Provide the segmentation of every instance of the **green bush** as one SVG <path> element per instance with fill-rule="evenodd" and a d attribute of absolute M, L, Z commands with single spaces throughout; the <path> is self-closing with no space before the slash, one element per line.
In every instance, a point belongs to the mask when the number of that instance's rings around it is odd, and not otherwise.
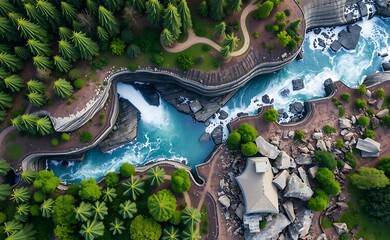
<path fill-rule="evenodd" d="M 58 146 L 60 142 L 59 142 L 58 138 L 55 138 L 51 139 L 51 145 L 54 146 Z"/>
<path fill-rule="evenodd" d="M 73 82 L 73 86 L 77 89 L 79 89 L 83 88 L 84 84 L 84 81 L 82 79 L 78 79 Z"/>
<path fill-rule="evenodd" d="M 324 151 L 315 151 L 314 158 L 319 167 L 324 167 L 329 169 L 330 170 L 334 170 L 337 164 L 337 163 L 332 154 L 332 153 Z"/>
<path fill-rule="evenodd" d="M 185 169 L 179 168 L 181 169 L 179 169 L 172 173 L 171 178 L 171 186 L 173 191 L 176 192 L 180 193 L 188 191 L 190 189 L 191 185 L 190 177 L 188 173 Z"/>
<path fill-rule="evenodd" d="M 275 109 L 269 109 L 264 112 L 264 117 L 267 122 L 271 122 L 272 123 L 277 121 L 278 113 Z"/>
<path fill-rule="evenodd" d="M 364 131 L 364 136 L 372 139 L 375 138 L 376 134 L 373 130 L 367 129 Z"/>
<path fill-rule="evenodd" d="M 285 9 L 287 10 L 284 10 L 284 14 L 285 13 L 287 17 L 291 15 L 291 13 L 289 9 Z"/>
<path fill-rule="evenodd" d="M 33 198 L 36 203 L 40 203 L 44 201 L 46 198 L 46 194 L 41 191 L 38 191 L 33 194 Z"/>
<path fill-rule="evenodd" d="M 69 185 L 69 186 L 67 190 L 67 194 L 75 197 L 78 196 L 79 191 L 80 189 L 80 185 L 78 184 L 73 184 Z"/>
<path fill-rule="evenodd" d="M 298 141 L 303 139 L 305 135 L 305 132 L 304 131 L 299 129 L 300 130 L 296 130 L 293 138 L 294 141 Z"/>
<path fill-rule="evenodd" d="M 316 180 L 320 183 L 321 183 L 326 193 L 332 195 L 336 196 L 340 191 L 341 189 L 340 185 L 334 178 L 334 174 L 328 168 L 324 167 L 320 167 L 318 170 L 316 177 Z"/>
<path fill-rule="evenodd" d="M 237 146 L 238 148 L 241 142 L 241 135 L 236 131 L 232 131 L 234 132 L 230 133 L 227 139 L 227 147 L 232 150 L 237 148 Z"/>
<path fill-rule="evenodd" d="M 340 169 L 344 168 L 345 164 L 345 162 L 341 160 L 338 160 L 337 163 L 337 167 Z"/>
<path fill-rule="evenodd" d="M 182 215 L 181 211 L 177 210 L 173 213 L 173 214 L 171 218 L 169 219 L 169 223 L 173 225 L 179 225 L 181 222 L 181 215 Z"/>
<path fill-rule="evenodd" d="M 260 38 L 259 37 L 259 33 L 257 32 L 253 32 L 253 37 L 256 39 Z"/>
<path fill-rule="evenodd" d="M 390 128 L 390 115 L 386 115 L 382 120 L 383 124 L 387 127 Z"/>
<path fill-rule="evenodd" d="M 367 109 L 366 111 L 369 116 L 371 116 L 375 115 L 375 111 L 372 109 Z"/>
<path fill-rule="evenodd" d="M 272 28 L 273 33 L 274 32 L 278 32 L 279 30 L 279 26 L 278 25 L 274 25 Z"/>
<path fill-rule="evenodd" d="M 64 141 L 69 141 L 71 137 L 70 134 L 66 133 L 62 133 L 61 136 L 61 140 Z"/>
<path fill-rule="evenodd" d="M 298 19 L 292 22 L 291 23 L 288 28 L 289 29 L 293 31 L 295 36 L 296 34 L 297 36 L 298 32 L 302 19 Z"/>
<path fill-rule="evenodd" d="M 338 108 L 338 113 L 339 117 L 343 117 L 345 114 L 345 108 L 341 107 L 342 108 Z"/>
<path fill-rule="evenodd" d="M 241 151 L 244 156 L 249 157 L 254 155 L 257 154 L 258 150 L 258 149 L 255 143 L 251 142 L 246 142 L 248 143 L 243 143 L 241 146 Z"/>
<path fill-rule="evenodd" d="M 309 200 L 307 203 L 307 208 L 313 211 L 321 211 L 325 210 L 329 202 L 329 198 L 325 191 L 321 189 L 317 189 L 314 194 Z"/>
<path fill-rule="evenodd" d="M 269 16 L 274 7 L 274 3 L 271 1 L 266 0 L 263 4 L 259 4 L 257 10 L 256 9 L 253 15 L 256 20 L 264 19 L 265 18 Z"/>
<path fill-rule="evenodd" d="M 86 143 L 91 141 L 92 137 L 93 137 L 91 133 L 87 131 L 82 131 L 79 136 L 80 137 L 80 141 L 83 143 Z"/>
<path fill-rule="evenodd" d="M 350 238 L 349 234 L 344 232 L 345 233 L 340 234 L 339 239 L 340 240 L 350 240 Z"/>
<path fill-rule="evenodd" d="M 137 65 L 133 63 L 130 63 L 128 67 L 129 71 L 134 72 L 138 69 Z"/>
<path fill-rule="evenodd" d="M 154 54 L 153 54 L 152 58 L 152 62 L 158 66 L 161 66 L 162 65 L 164 61 L 164 56 L 163 58 L 162 54 L 156 53 Z"/>
<path fill-rule="evenodd" d="M 177 57 L 176 62 L 179 68 L 183 70 L 187 70 L 191 69 L 194 64 L 193 57 L 191 55 L 186 53 L 182 53 Z"/>
<path fill-rule="evenodd" d="M 131 58 L 136 58 L 140 56 L 141 54 L 141 50 L 139 46 L 134 44 L 131 44 L 127 49 L 126 54 Z M 162 63 L 162 62 L 160 63 L 161 65 Z M 160 56 L 162 57 L 161 54 Z M 161 60 L 163 61 L 163 59 Z"/>
<path fill-rule="evenodd" d="M 351 95 L 348 93 L 345 93 L 341 94 L 340 98 L 345 102 L 349 102 L 350 98 Z"/>
<path fill-rule="evenodd" d="M 119 181 L 119 175 L 114 172 L 110 172 L 106 174 L 105 179 L 107 186 L 111 187 L 115 187 Z"/>
<path fill-rule="evenodd" d="M 357 165 L 357 161 L 355 157 L 352 152 L 347 152 L 344 157 L 345 160 L 348 161 L 349 165 L 353 168 L 355 168 Z"/>
<path fill-rule="evenodd" d="M 268 222 L 264 219 L 259 221 L 259 226 L 260 230 L 264 229 L 266 227 L 267 223 Z"/>
<path fill-rule="evenodd" d="M 362 116 L 358 118 L 357 121 L 357 122 L 360 126 L 365 127 L 369 126 L 370 122 L 370 118 L 365 116 Z"/>
<path fill-rule="evenodd" d="M 362 99 L 356 99 L 355 102 L 355 106 L 359 109 L 366 109 L 367 105 L 366 100 Z"/>
<path fill-rule="evenodd" d="M 135 173 L 135 167 L 131 164 L 126 162 L 122 164 L 119 171 L 122 176 L 127 178 L 133 176 Z"/>
<path fill-rule="evenodd" d="M 325 125 L 322 129 L 324 133 L 329 134 L 336 133 L 336 129 L 328 125 Z"/>
<path fill-rule="evenodd" d="M 237 130 L 237 132 L 241 135 L 241 139 L 242 143 L 245 143 L 254 141 L 258 135 L 258 133 L 256 129 L 254 127 L 247 123 L 242 123 Z"/>
<path fill-rule="evenodd" d="M 366 85 L 362 84 L 362 86 L 361 84 L 357 90 L 357 93 L 361 95 L 362 95 L 366 94 L 367 90 Z"/>
<path fill-rule="evenodd" d="M 106 115 L 103 113 L 99 115 L 99 125 L 104 125 L 106 122 Z"/>
<path fill-rule="evenodd" d="M 384 171 L 384 172 L 389 178 L 390 174 L 390 157 L 386 156 L 388 157 L 384 157 L 379 160 L 377 169 Z"/>
<path fill-rule="evenodd" d="M 101 57 L 103 58 L 99 58 L 94 60 L 90 62 L 90 64 L 93 70 L 101 70 L 109 63 L 109 59 L 105 57 Z"/>
<path fill-rule="evenodd" d="M 110 48 L 113 55 L 122 55 L 124 54 L 126 45 L 125 46 L 125 41 L 119 38 L 116 38 L 111 41 Z"/>
<path fill-rule="evenodd" d="M 376 90 L 375 93 L 377 97 L 381 99 L 384 98 L 385 94 L 385 92 L 384 88 L 380 88 Z"/>
<path fill-rule="evenodd" d="M 39 206 L 36 204 L 35 204 L 31 206 L 30 209 L 30 214 L 33 216 L 40 216 L 41 214 L 41 212 Z"/>
<path fill-rule="evenodd" d="M 87 201 L 93 201 L 93 202 L 98 200 L 102 194 L 101 191 L 101 189 L 98 184 L 97 184 L 95 179 L 89 178 L 91 179 L 86 180 L 82 180 L 80 186 L 81 184 L 81 187 L 79 191 L 79 195 L 82 200 Z"/>
<path fill-rule="evenodd" d="M 68 76 L 71 81 L 73 81 L 77 79 L 81 78 L 81 71 L 78 69 L 72 69 L 68 72 Z"/>
<path fill-rule="evenodd" d="M 1 212 L 0 213 L 0 224 L 4 223 L 7 219 L 7 217 L 5 213 Z"/>
<path fill-rule="evenodd" d="M 346 146 L 343 140 L 342 139 L 338 139 L 336 143 L 336 147 L 337 149 L 341 149 L 345 147 Z"/>
<path fill-rule="evenodd" d="M 131 30 L 127 29 L 123 29 L 121 32 L 121 38 L 125 43 L 129 43 L 133 40 L 134 36 L 134 35 Z"/>

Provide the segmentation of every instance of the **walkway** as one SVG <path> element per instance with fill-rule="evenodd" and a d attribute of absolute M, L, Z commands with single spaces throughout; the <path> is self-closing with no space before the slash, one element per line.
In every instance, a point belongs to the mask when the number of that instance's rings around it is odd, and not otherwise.
<path fill-rule="evenodd" d="M 165 50 L 169 52 L 175 53 L 183 51 L 192 46 L 198 44 L 206 44 L 212 47 L 220 52 L 222 47 L 217 44 L 217 43 L 213 41 L 208 38 L 202 37 L 197 36 L 194 32 L 192 28 L 188 30 L 188 37 L 186 41 L 182 43 L 177 43 L 172 47 L 167 47 L 162 44 Z M 251 0 L 242 12 L 240 18 L 240 25 L 243 33 L 244 39 L 244 44 L 241 49 L 238 50 L 231 53 L 231 57 L 236 57 L 241 55 L 245 53 L 249 49 L 250 43 L 250 36 L 247 27 L 246 20 L 248 15 L 257 8 L 257 4 L 255 4 L 257 0 Z"/>

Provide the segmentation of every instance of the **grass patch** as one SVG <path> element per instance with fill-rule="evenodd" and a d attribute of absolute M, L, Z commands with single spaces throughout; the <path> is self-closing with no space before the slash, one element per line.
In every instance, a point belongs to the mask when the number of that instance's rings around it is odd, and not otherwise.
<path fill-rule="evenodd" d="M 357 224 L 359 227 L 359 231 L 355 237 L 356 239 L 361 237 L 366 240 L 387 240 L 390 235 L 390 228 L 388 227 L 388 223 L 379 223 L 374 221 L 368 216 L 364 212 L 360 207 L 358 202 L 362 197 L 363 192 L 353 186 L 349 186 L 348 190 L 351 195 L 351 201 L 348 203 L 349 207 L 347 211 L 341 217 L 340 222 L 344 222 L 347 223 L 349 229 L 354 228 Z"/>
<path fill-rule="evenodd" d="M 200 233 L 203 235 L 207 235 L 209 231 L 209 218 L 207 209 L 205 205 L 203 204 L 202 203 L 201 212 L 201 216 L 200 229 Z"/>
<path fill-rule="evenodd" d="M 382 108 L 385 108 L 390 109 L 390 94 L 389 96 L 385 96 L 384 99 L 383 105 Z"/>
<path fill-rule="evenodd" d="M 4 155 L 6 159 L 7 160 L 11 161 L 15 161 L 19 160 L 22 155 L 24 150 L 23 151 L 23 146 L 19 143 L 15 142 L 6 147 L 6 149 Z"/>
<path fill-rule="evenodd" d="M 327 216 L 324 216 L 321 225 L 324 229 L 328 229 L 332 227 L 333 223 Z"/>
<path fill-rule="evenodd" d="M 199 15 L 196 11 L 196 9 L 191 9 L 191 14 L 193 26 L 193 29 L 196 35 L 200 37 L 205 37 L 210 39 L 213 40 L 213 37 L 215 29 L 215 24 L 216 26 L 219 22 L 214 21 L 210 19 L 199 16 Z"/>

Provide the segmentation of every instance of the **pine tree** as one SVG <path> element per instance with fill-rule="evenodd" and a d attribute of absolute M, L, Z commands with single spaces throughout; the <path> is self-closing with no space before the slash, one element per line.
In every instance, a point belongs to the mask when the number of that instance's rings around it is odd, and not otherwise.
<path fill-rule="evenodd" d="M 214 34 L 219 38 L 224 39 L 226 36 L 226 28 L 227 26 L 225 22 L 223 21 L 221 22 L 217 25 L 215 26 L 215 30 Z"/>
<path fill-rule="evenodd" d="M 62 56 L 68 60 L 74 62 L 78 60 L 79 56 L 79 54 L 74 46 L 69 42 L 65 40 L 61 40 L 60 42 L 59 40 L 59 52 L 61 55 Z"/>
<path fill-rule="evenodd" d="M 30 20 L 38 24 L 44 28 L 44 29 L 48 29 L 49 25 L 48 21 L 44 18 L 44 17 L 33 4 L 29 3 L 24 3 L 24 8 Z"/>
<path fill-rule="evenodd" d="M 220 55 L 224 58 L 229 58 L 231 54 L 230 48 L 229 46 L 225 46 L 221 48 Z"/>
<path fill-rule="evenodd" d="M 23 181 L 27 183 L 32 184 L 35 179 L 36 175 L 36 172 L 30 169 L 25 170 L 27 171 L 23 171 L 21 175 L 20 174 L 22 181 Z"/>
<path fill-rule="evenodd" d="M 123 203 L 121 203 L 119 207 L 120 209 L 119 213 L 122 215 L 123 219 L 127 219 L 128 218 L 130 219 L 134 217 L 134 216 L 137 212 L 137 208 L 135 203 L 130 201 L 131 200 L 128 200 Z"/>
<path fill-rule="evenodd" d="M 145 11 L 145 0 L 129 0 L 131 6 L 139 13 L 144 13 Z"/>
<path fill-rule="evenodd" d="M 4 159 L 0 159 L 0 176 L 5 176 L 8 172 L 10 169 L 10 164 L 6 161 Z"/>
<path fill-rule="evenodd" d="M 91 36 L 95 35 L 95 32 L 97 24 L 95 19 L 92 15 L 87 12 L 82 12 L 77 15 L 77 19 L 76 20 L 72 22 L 73 26 L 75 32 L 83 32 L 87 34 L 87 36 Z"/>
<path fill-rule="evenodd" d="M 45 116 L 40 118 L 36 121 L 36 129 L 39 134 L 42 135 L 42 136 L 51 134 L 54 130 L 52 124 L 52 123 L 49 118 L 50 117 Z"/>
<path fill-rule="evenodd" d="M 52 52 L 50 48 L 50 45 L 46 43 L 43 43 L 37 40 L 33 39 L 29 39 L 27 42 L 27 46 L 28 46 L 32 54 L 35 55 L 49 56 L 53 53 Z"/>
<path fill-rule="evenodd" d="M 37 115 L 33 114 L 22 114 L 20 118 L 25 130 L 31 133 L 35 133 L 36 131 L 36 121 L 40 118 Z"/>
<path fill-rule="evenodd" d="M 208 6 L 206 0 L 202 0 L 200 4 L 198 5 L 197 10 L 200 15 L 204 17 L 207 17 L 209 13 L 208 8 Z"/>
<path fill-rule="evenodd" d="M 79 51 L 81 58 L 85 59 L 86 60 L 92 60 L 92 57 L 97 56 L 99 53 L 99 47 L 96 42 L 86 36 L 86 34 L 81 32 L 73 32 L 72 40 L 75 46 Z M 65 53 L 63 56 L 67 57 L 66 56 Z"/>
<path fill-rule="evenodd" d="M 98 18 L 99 24 L 105 28 L 110 35 L 111 36 L 113 36 L 119 33 L 120 30 L 119 23 L 115 17 L 112 13 L 112 12 L 108 10 L 102 6 L 99 6 L 98 13 Z"/>
<path fill-rule="evenodd" d="M 19 204 L 19 203 L 23 203 L 29 201 L 29 200 L 31 196 L 30 190 L 26 187 L 23 187 L 19 188 L 13 189 L 13 191 L 11 195 L 11 200 Z"/>
<path fill-rule="evenodd" d="M 23 131 L 25 130 L 24 125 L 21 120 L 21 116 L 20 115 L 16 117 L 11 119 L 10 121 L 11 125 L 17 129 L 19 131 Z"/>
<path fill-rule="evenodd" d="M 13 72 L 16 72 L 22 69 L 23 67 L 23 62 L 21 61 L 14 55 L 9 54 L 5 53 L 0 53 L 0 65 L 5 68 Z"/>
<path fill-rule="evenodd" d="M 18 92 L 23 88 L 25 84 L 23 80 L 20 76 L 16 75 L 12 75 L 3 79 L 5 85 L 7 89 L 9 89 L 13 92 Z"/>
<path fill-rule="evenodd" d="M 92 222 L 90 221 L 87 222 L 87 224 L 83 224 L 80 231 L 78 232 L 87 240 L 92 240 L 101 236 L 103 236 L 104 232 L 104 227 L 103 222 L 97 221 L 94 219 Z"/>
<path fill-rule="evenodd" d="M 42 82 L 32 79 L 28 81 L 27 84 L 28 91 L 31 92 L 44 93 L 46 88 L 46 85 Z"/>
<path fill-rule="evenodd" d="M 186 0 L 181 0 L 180 4 L 177 7 L 178 12 L 181 17 L 181 19 L 183 30 L 184 32 L 188 32 L 188 28 L 189 30 L 192 26 L 192 22 L 191 15 L 189 8 L 188 8 Z"/>
<path fill-rule="evenodd" d="M 172 4 L 169 4 L 167 8 L 165 10 L 163 18 L 163 22 L 164 28 L 167 28 L 172 34 L 175 39 L 176 39 L 180 36 L 181 32 L 180 28 L 182 27 L 181 19 L 176 7 Z"/>
<path fill-rule="evenodd" d="M 29 100 L 32 104 L 33 106 L 38 107 L 42 107 L 46 102 L 46 98 L 44 94 L 39 93 L 35 92 L 30 92 L 32 93 L 27 94 L 27 96 Z"/>
<path fill-rule="evenodd" d="M 31 54 L 29 50 L 28 49 L 28 48 L 21 46 L 15 46 L 14 49 L 15 55 L 19 58 L 23 60 L 29 60 L 27 59 L 31 58 Z"/>
<path fill-rule="evenodd" d="M 88 11 L 92 14 L 96 16 L 98 14 L 98 10 L 99 6 L 97 2 L 94 0 L 86 0 L 86 4 Z"/>
<path fill-rule="evenodd" d="M 53 57 L 54 63 L 55 68 L 62 72 L 67 72 L 72 68 L 72 64 L 66 59 L 61 56 L 57 55 Z"/>
<path fill-rule="evenodd" d="M 224 11 L 225 5 L 226 5 L 225 0 L 210 0 L 209 4 L 210 10 L 210 14 L 209 14 L 211 18 L 218 21 L 222 20 L 225 16 L 225 9 Z"/>
<path fill-rule="evenodd" d="M 108 1 L 103 1 L 103 5 L 109 10 L 112 12 L 114 12 L 120 10 L 123 6 L 123 1 L 121 0 L 112 0 Z"/>
<path fill-rule="evenodd" d="M 71 96 L 73 92 L 73 88 L 71 84 L 67 81 L 64 79 L 61 78 L 54 82 L 54 91 L 59 97 L 63 98 L 67 98 Z"/>
<path fill-rule="evenodd" d="M 16 41 L 18 40 L 17 33 L 9 20 L 5 17 L 0 17 L 0 36 L 2 39 L 6 39 L 8 41 Z"/>
<path fill-rule="evenodd" d="M 0 201 L 4 201 L 5 200 L 10 196 L 11 190 L 11 186 L 8 184 L 0 184 Z"/>
<path fill-rule="evenodd" d="M 242 0 L 228 0 L 227 3 L 228 7 L 232 12 L 236 13 L 240 11 L 241 11 L 242 7 Z"/>
<path fill-rule="evenodd" d="M 145 192 L 143 188 L 144 188 L 144 182 L 140 179 L 139 178 L 135 179 L 133 178 L 135 177 L 131 176 L 130 180 L 122 184 L 126 189 L 123 194 L 125 195 L 129 195 L 130 194 L 133 200 L 136 200 L 136 197 L 139 195 L 144 193 Z"/>
<path fill-rule="evenodd" d="M 239 38 L 234 35 L 234 33 L 229 34 L 231 35 L 227 35 L 227 36 L 223 42 L 223 46 L 229 46 L 230 50 L 233 51 L 237 48 L 239 40 Z"/>
<path fill-rule="evenodd" d="M 45 199 L 40 208 L 40 209 L 42 212 L 42 216 L 46 218 L 50 218 L 51 216 L 52 211 L 54 204 L 54 200 L 50 198 L 46 200 Z"/>
<path fill-rule="evenodd" d="M 43 41 L 46 39 L 47 39 L 47 32 L 40 26 L 27 20 L 22 18 L 17 20 L 17 28 L 21 35 L 23 37 L 26 39 L 37 39 Z"/>
<path fill-rule="evenodd" d="M 16 215 L 20 215 L 22 217 L 27 217 L 29 215 L 30 211 L 30 205 L 28 203 L 24 203 L 19 205 L 16 207 Z"/>
<path fill-rule="evenodd" d="M 61 8 L 62 14 L 66 19 L 70 24 L 73 20 L 75 20 L 78 11 L 77 10 L 74 6 L 64 1 L 61 1 L 60 6 L 61 4 Z"/>
<path fill-rule="evenodd" d="M 169 30 L 165 28 L 161 33 L 160 36 L 160 40 L 164 45 L 169 47 L 172 46 L 172 45 L 175 41 L 175 39 Z"/>
<path fill-rule="evenodd" d="M 59 36 L 61 40 L 63 40 L 70 41 L 72 38 L 73 33 L 72 32 L 69 28 L 65 27 L 60 27 L 58 28 L 59 32 Z"/>
<path fill-rule="evenodd" d="M 38 68 L 46 70 L 52 69 L 53 67 L 53 63 L 48 57 L 40 55 L 38 55 L 33 57 L 33 65 Z"/>
<path fill-rule="evenodd" d="M 5 239 L 8 240 L 18 240 L 31 239 L 35 239 L 36 231 L 33 227 L 33 225 L 31 224 L 26 224 L 21 230 L 13 233 Z"/>
<path fill-rule="evenodd" d="M 0 0 L 0 15 L 4 16 L 8 13 L 10 12 L 14 12 L 15 10 L 15 8 L 6 0 Z"/>
<path fill-rule="evenodd" d="M 164 169 L 159 167 L 160 166 L 158 166 L 151 168 L 148 172 L 148 180 L 149 180 L 151 185 L 154 186 L 158 186 L 164 182 L 164 176 L 166 173 Z"/>
<path fill-rule="evenodd" d="M 97 32 L 96 30 L 97 36 L 100 42 L 108 42 L 109 40 L 109 35 L 107 31 L 106 31 L 104 27 L 98 26 L 97 27 Z"/>
<path fill-rule="evenodd" d="M 163 7 L 159 0 L 150 0 L 146 2 L 146 10 L 148 21 L 152 24 L 157 26 L 158 25 L 161 23 L 163 12 Z"/>
<path fill-rule="evenodd" d="M 111 202 L 117 197 L 116 190 L 115 188 L 108 187 L 102 191 L 102 197 L 103 201 L 107 202 Z"/>
<path fill-rule="evenodd" d="M 123 230 L 125 230 L 124 223 L 123 221 L 118 219 L 119 218 L 115 218 L 114 222 L 111 222 L 110 225 L 110 229 L 109 229 L 112 233 L 113 235 L 120 234 L 118 235 L 122 234 Z"/>
<path fill-rule="evenodd" d="M 91 218 L 92 214 L 92 205 L 89 203 L 81 202 L 79 206 L 75 208 L 76 218 L 79 222 L 85 222 Z"/>
<path fill-rule="evenodd" d="M 4 232 L 8 235 L 6 236 L 10 236 L 15 233 L 16 233 L 22 229 L 23 227 L 22 223 L 14 219 L 15 220 L 9 221 L 4 223 Z"/>
<path fill-rule="evenodd" d="M 12 103 L 13 99 L 10 95 L 1 91 L 0 94 L 0 109 L 4 110 L 5 109 L 10 108 L 12 107 Z"/>
<path fill-rule="evenodd" d="M 53 4 L 45 0 L 38 0 L 36 3 L 36 8 L 37 8 L 39 13 L 40 13 L 54 26 L 58 24 L 60 20 L 59 18 L 60 14 L 56 8 Z"/>

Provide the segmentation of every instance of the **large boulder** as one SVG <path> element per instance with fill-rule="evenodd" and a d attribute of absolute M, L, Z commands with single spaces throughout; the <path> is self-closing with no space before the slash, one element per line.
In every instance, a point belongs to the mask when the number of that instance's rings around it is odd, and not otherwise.
<path fill-rule="evenodd" d="M 360 139 L 359 137 L 356 147 L 359 150 L 361 150 L 361 153 L 362 157 L 378 157 L 380 153 L 381 149 L 380 147 L 381 147 L 380 143 L 377 142 L 369 138 L 364 139 Z"/>
<path fill-rule="evenodd" d="M 293 91 L 297 91 L 303 89 L 304 87 L 304 83 L 303 79 L 295 79 L 297 80 L 292 80 L 293 90 Z"/>
<path fill-rule="evenodd" d="M 284 214 L 280 213 L 279 214 L 272 218 L 272 220 L 268 222 L 267 223 L 265 228 L 260 231 L 262 232 L 256 233 L 250 233 L 246 232 L 246 234 L 245 239 L 258 240 L 267 240 L 276 239 L 283 230 L 284 229 L 291 223 L 287 217 Z"/>
<path fill-rule="evenodd" d="M 199 101 L 200 100 L 195 99 L 197 100 L 192 101 L 189 105 L 189 106 L 191 110 L 194 114 L 201 110 L 203 107 Z"/>
<path fill-rule="evenodd" d="M 322 140 L 318 140 L 316 145 L 317 149 L 318 149 L 322 151 L 327 151 L 327 147 L 325 142 Z"/>
<path fill-rule="evenodd" d="M 390 71 L 390 62 L 386 62 L 382 63 L 383 70 L 386 71 Z"/>
<path fill-rule="evenodd" d="M 358 25 L 355 25 L 351 26 L 347 26 L 347 28 L 341 31 L 338 35 L 338 40 L 343 47 L 348 50 L 354 50 L 356 47 L 360 37 L 360 32 L 362 28 Z"/>
<path fill-rule="evenodd" d="M 226 120 L 224 119 L 228 118 L 228 113 L 226 111 L 222 110 L 219 112 L 219 116 L 218 119 L 222 120 Z"/>
<path fill-rule="evenodd" d="M 304 105 L 300 102 L 296 102 L 291 104 L 290 103 L 289 110 L 292 114 L 295 114 L 302 113 L 304 109 Z"/>
<path fill-rule="evenodd" d="M 288 171 L 286 170 L 284 170 L 276 175 L 273 181 L 276 187 L 282 190 L 286 187 L 287 183 L 287 181 L 290 175 Z"/>
<path fill-rule="evenodd" d="M 285 211 L 287 215 L 287 216 L 291 222 L 295 222 L 294 221 L 296 217 L 293 203 L 292 201 L 288 201 L 282 204 L 283 208 Z"/>
<path fill-rule="evenodd" d="M 270 104 L 271 101 L 269 96 L 270 95 L 266 94 L 262 96 L 262 102 L 266 104 Z"/>
<path fill-rule="evenodd" d="M 301 166 L 300 168 L 299 166 L 298 171 L 300 177 L 303 181 L 303 182 L 309 186 L 310 186 L 309 179 L 305 170 L 305 168 L 304 170 Z"/>
<path fill-rule="evenodd" d="M 225 195 L 223 195 L 219 197 L 218 200 L 225 208 L 229 208 L 231 203 L 230 198 Z"/>
<path fill-rule="evenodd" d="M 221 126 L 217 126 L 211 133 L 212 140 L 213 140 L 216 145 L 220 144 L 222 143 L 223 131 L 223 127 Z"/>
<path fill-rule="evenodd" d="M 378 112 L 377 112 L 375 116 L 380 119 L 384 118 L 385 116 L 389 114 L 389 109 L 384 109 L 382 110 Z"/>
<path fill-rule="evenodd" d="M 337 233 L 337 234 L 348 233 L 348 227 L 346 223 L 333 223 L 333 225 Z"/>
<path fill-rule="evenodd" d="M 298 198 L 304 201 L 308 201 L 311 197 L 313 193 L 312 189 L 306 184 L 294 173 L 289 178 L 287 186 L 285 190 L 284 197 L 287 197 Z"/>
<path fill-rule="evenodd" d="M 290 158 L 291 158 L 285 151 L 281 151 L 275 160 L 275 162 L 274 166 L 278 169 L 286 169 L 290 167 Z"/>
<path fill-rule="evenodd" d="M 288 226 L 288 229 L 291 239 L 297 240 L 298 238 L 301 239 L 305 237 L 309 232 L 310 227 L 313 219 L 313 211 L 309 210 L 304 207 L 299 207 L 301 208 L 298 208 L 296 213 L 296 217 L 293 223 Z"/>
<path fill-rule="evenodd" d="M 269 158 L 270 159 L 276 159 L 278 156 L 280 152 L 275 146 L 269 143 L 263 138 L 260 136 L 258 136 L 255 141 L 259 151 L 262 155 Z"/>
<path fill-rule="evenodd" d="M 339 121 L 339 126 L 341 129 L 345 129 L 350 128 L 352 127 L 352 123 L 351 120 L 344 118 L 340 118 Z"/>
<path fill-rule="evenodd" d="M 304 153 L 300 154 L 295 158 L 295 162 L 300 165 L 308 165 L 312 164 L 312 159 L 310 155 L 311 154 L 302 154 Z"/>

